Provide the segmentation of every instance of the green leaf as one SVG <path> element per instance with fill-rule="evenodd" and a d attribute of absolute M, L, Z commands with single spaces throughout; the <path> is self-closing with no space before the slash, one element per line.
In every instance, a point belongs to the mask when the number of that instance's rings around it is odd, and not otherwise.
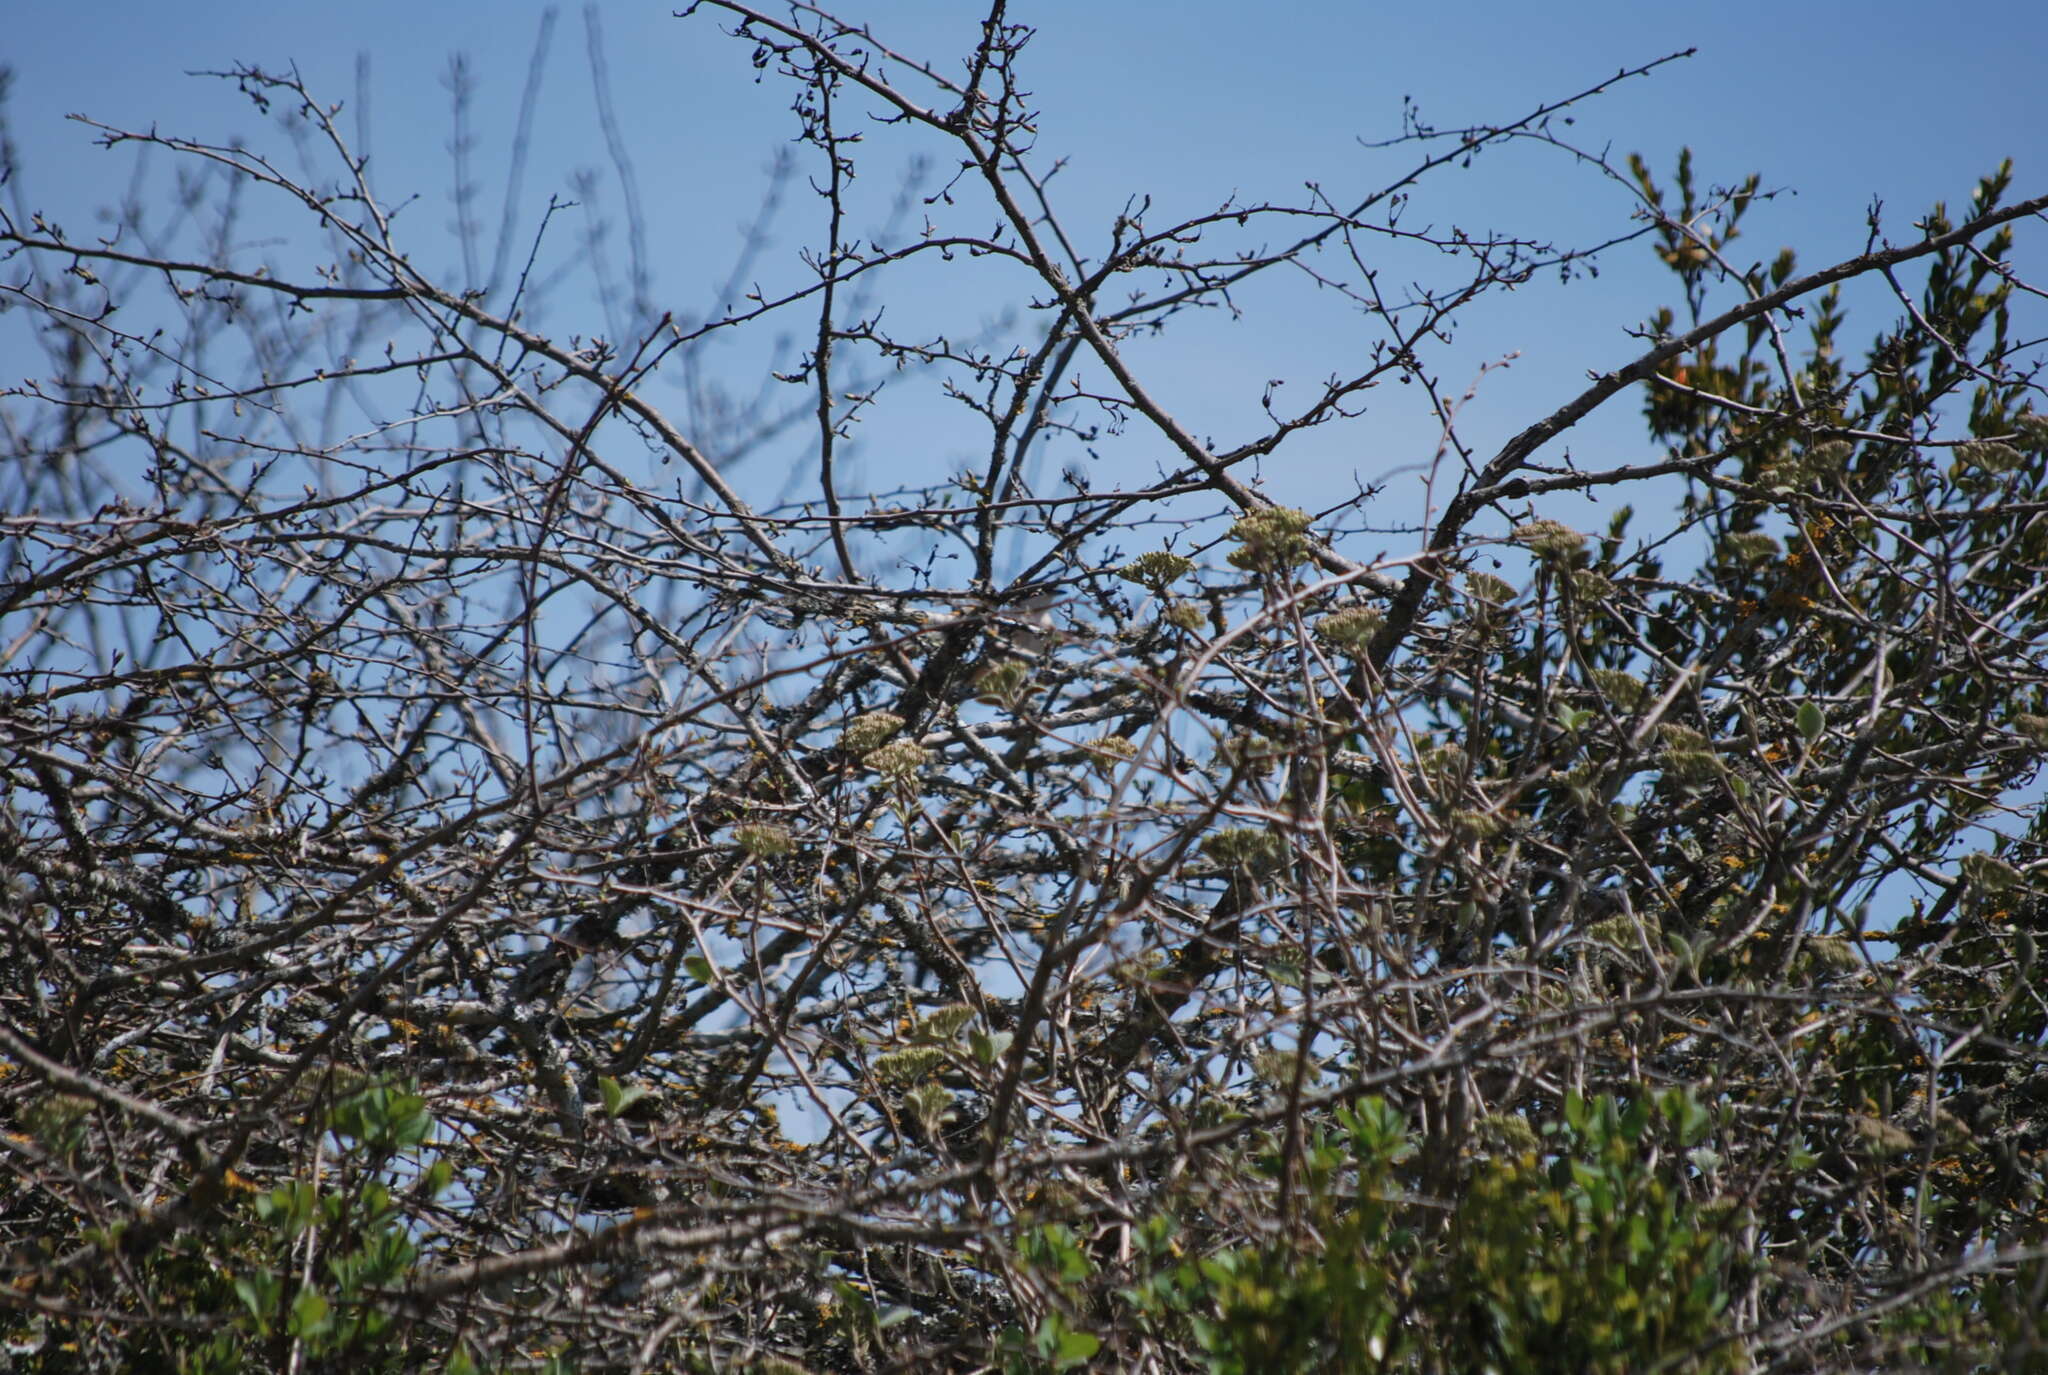
<path fill-rule="evenodd" d="M 335 1104 L 327 1124 L 338 1136 L 358 1142 L 373 1151 L 390 1152 L 408 1150 L 424 1142 L 434 1129 L 434 1120 L 423 1097 L 402 1087 L 387 1082 L 373 1082 Z"/>
<path fill-rule="evenodd" d="M 300 1337 L 315 1335 L 326 1331 L 331 1325 L 331 1306 L 322 1294 L 310 1289 L 300 1290 L 293 1302 L 288 1330 L 290 1335 Z"/>
<path fill-rule="evenodd" d="M 598 1082 L 605 1111 L 608 1117 L 617 1118 L 635 1103 L 648 1096 L 650 1090 L 642 1086 L 624 1086 L 611 1077 L 600 1077 Z"/>
<path fill-rule="evenodd" d="M 1068 1368 L 1093 1358 L 1101 1346 L 1100 1339 L 1086 1332 L 1068 1331 L 1060 1336 L 1056 1359 L 1061 1368 Z"/>
<path fill-rule="evenodd" d="M 1006 1031 L 984 1032 L 978 1030 L 969 1034 L 970 1048 L 976 1061 L 983 1066 L 992 1066 L 1009 1048 L 1014 1040 L 1014 1033 Z"/>
<path fill-rule="evenodd" d="M 1810 743 L 1818 738 L 1826 728 L 1825 714 L 1817 704 L 1809 699 L 1799 707 L 1796 718 L 1797 727 L 1803 739 Z"/>
<path fill-rule="evenodd" d="M 268 1315 L 273 1311 L 278 1292 L 277 1276 L 266 1270 L 258 1270 L 248 1275 L 238 1276 L 232 1281 L 232 1287 L 244 1306 L 257 1321 L 259 1333 L 267 1333 L 269 1329 Z"/>

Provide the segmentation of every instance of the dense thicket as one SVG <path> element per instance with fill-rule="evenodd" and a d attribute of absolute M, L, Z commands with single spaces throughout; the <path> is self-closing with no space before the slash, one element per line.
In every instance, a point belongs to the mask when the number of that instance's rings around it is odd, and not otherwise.
<path fill-rule="evenodd" d="M 82 233 L 41 213 L 17 178 L 0 222 L 0 328 L 41 349 L 37 373 L 0 391 L 1 1112 L 7 1132 L 0 1323 L 21 1370 L 425 1369 L 2048 1370 L 2042 840 L 2036 776 L 2048 739 L 2048 431 L 2013 232 L 2048 201 L 2009 202 L 2006 173 L 1831 268 L 1741 256 L 1734 238 L 1760 191 L 1583 160 L 1637 197 L 1605 254 L 1658 252 L 1674 276 L 1637 356 L 1488 452 L 1474 451 L 1438 362 L 1457 312 L 1595 252 L 1424 223 L 1433 178 L 1500 144 L 1565 150 L 1550 107 L 1508 126 L 1407 130 L 1412 163 L 1378 189 L 1156 223 L 1138 201 L 1108 224 L 1061 220 L 1026 92 L 1027 33 L 996 8 L 964 64 L 924 66 L 836 19 L 706 4 L 792 92 L 817 215 L 798 286 L 662 315 L 632 273 L 601 302 L 610 324 L 553 329 L 539 303 L 554 262 L 591 246 L 481 244 L 437 277 L 330 107 L 288 75 L 234 72 L 292 155 L 106 129 L 184 168 L 180 200 L 120 209 L 120 234 Z M 1150 342 L 1302 268 L 1372 336 L 1316 389 L 1269 393 L 1261 429 L 1211 438 L 1180 418 Z M 1431 522 L 1398 529 L 1373 488 L 1306 512 L 1267 499 L 1256 470 L 1418 394 L 1439 423 Z M 849 480 L 847 448 L 905 398 L 938 395 L 978 430 L 970 467 Z M 862 141 L 929 150 L 941 172 L 877 235 L 847 213 Z M 961 319 L 912 335 L 881 308 L 906 273 L 961 280 Z M 1647 441 L 1598 463 L 1560 444 L 1596 408 L 1642 406 Z M 1053 474 L 1088 448 L 1164 457 L 1150 484 Z M 758 332 L 800 339 L 757 386 L 713 346 Z M 1893 292 L 1890 320 L 1846 319 L 1838 285 L 1864 279 Z M 258 205 L 289 209 L 298 239 L 237 233 Z M 1420 248 L 1428 276 L 1382 267 Z"/>

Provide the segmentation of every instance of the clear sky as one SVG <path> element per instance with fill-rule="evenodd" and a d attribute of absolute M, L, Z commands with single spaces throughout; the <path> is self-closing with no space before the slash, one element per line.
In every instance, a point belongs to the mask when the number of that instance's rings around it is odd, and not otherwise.
<path fill-rule="evenodd" d="M 1712 6 L 1585 0 L 1556 4 L 1313 3 L 1265 6 L 1019 0 L 1011 17 L 1039 28 L 1023 68 L 1042 112 L 1040 152 L 1069 159 L 1055 188 L 1074 223 L 1100 240 L 1127 194 L 1150 193 L 1159 211 L 1197 213 L 1233 193 L 1246 200 L 1297 198 L 1303 181 L 1370 189 L 1414 156 L 1361 146 L 1399 131 L 1404 95 L 1438 126 L 1507 121 L 1617 72 L 1691 46 L 1699 53 L 1582 107 L 1571 132 L 1590 147 L 1643 152 L 1661 171 L 1690 143 L 1704 180 L 1731 181 L 1754 169 L 1788 194 L 1752 214 L 1744 248 L 1760 259 L 1791 243 L 1812 268 L 1863 247 L 1865 209 L 1881 199 L 1894 238 L 1937 197 L 1960 204 L 1976 177 L 2010 155 L 2022 195 L 2047 187 L 2048 5 L 1981 3 L 1954 20 L 1908 0 L 1735 0 Z M 505 0 L 485 4 L 96 1 L 12 6 L 0 57 L 16 70 L 11 109 L 28 200 L 79 228 L 127 185 L 127 156 L 99 151 L 67 113 L 206 138 L 269 134 L 230 86 L 184 75 L 198 69 L 295 63 L 315 89 L 353 105 L 367 95 L 371 167 L 385 194 L 417 192 L 412 235 L 420 260 L 453 269 L 448 60 L 467 53 L 477 82 L 472 118 L 477 180 L 493 223 L 541 6 Z M 599 9 L 624 141 L 644 194 L 656 298 L 701 313 L 792 127 L 787 83 L 755 80 L 746 46 L 722 35 L 720 15 L 672 18 L 670 5 L 606 1 Z M 1676 293 L 1641 245 L 1623 248 L 1597 281 L 1562 289 L 1543 281 L 1474 313 L 1443 365 L 1455 393 L 1486 363 L 1515 355 L 1513 368 L 1490 375 L 1464 419 L 1482 450 L 1567 398 L 1588 369 L 1613 367 L 1635 352 L 1624 331 Z M 1280 298 L 1237 328 L 1207 321 L 1177 352 L 1157 354 L 1173 403 L 1224 439 L 1239 438 L 1267 378 L 1315 379 L 1339 368 L 1363 336 L 1327 303 L 1298 315 Z M 1627 227 L 1627 197 L 1559 159 L 1508 155 L 1439 181 L 1421 203 L 1435 223 L 1584 240 Z M 582 10 L 564 8 L 543 86 L 533 162 L 514 213 L 528 233 L 549 193 L 566 190 L 571 169 L 610 164 L 593 107 Z M 1306 441 L 1271 479 L 1279 496 L 1377 476 L 1425 441 L 1409 419 Z M 959 0 L 851 0 L 843 9 L 897 48 L 952 72 L 971 42 L 980 10 Z M 762 279 L 796 281 L 793 255 L 817 217 L 796 203 L 758 269 Z M 1640 431 L 1632 404 L 1575 437 L 1578 444 L 1628 444 Z M 879 130 L 866 163 L 880 202 L 900 150 Z M 602 333 L 602 321 L 562 300 L 556 328 Z M 0 328 L 0 375 L 20 375 L 18 342 Z"/>

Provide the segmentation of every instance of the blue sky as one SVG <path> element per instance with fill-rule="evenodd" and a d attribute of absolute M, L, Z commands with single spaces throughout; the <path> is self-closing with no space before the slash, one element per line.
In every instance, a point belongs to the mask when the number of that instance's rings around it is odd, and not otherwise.
<path fill-rule="evenodd" d="M 1978 175 L 2011 155 L 2022 195 L 2046 185 L 2048 6 L 1980 4 L 1968 22 L 1934 20 L 1915 3 L 1658 5 L 1596 0 L 1541 7 L 1484 0 L 1453 6 L 1311 3 L 1253 12 L 1227 4 L 1126 5 L 1052 0 L 1015 5 L 1012 17 L 1039 28 L 1023 68 L 1042 112 L 1040 152 L 1069 160 L 1054 186 L 1074 226 L 1099 240 L 1129 193 L 1151 194 L 1156 216 L 1210 209 L 1223 197 L 1284 200 L 1310 179 L 1337 190 L 1374 187 L 1413 154 L 1368 150 L 1359 141 L 1397 133 L 1405 95 L 1436 125 L 1507 121 L 1542 103 L 1687 46 L 1699 53 L 1578 109 L 1572 133 L 1589 147 L 1643 152 L 1660 171 L 1689 143 L 1704 180 L 1731 181 L 1754 169 L 1788 194 L 1751 214 L 1745 248 L 1761 259 L 1792 243 L 1810 268 L 1861 248 L 1866 208 L 1881 199 L 1894 238 L 1937 197 L 1959 204 Z M 387 196 L 411 192 L 415 253 L 453 270 L 448 60 L 466 52 L 475 75 L 476 177 L 493 223 L 540 5 L 161 3 L 99 1 L 25 7 L 11 17 L 4 57 L 16 70 L 12 112 L 30 202 L 77 224 L 126 186 L 126 155 L 99 151 L 65 113 L 217 139 L 262 128 L 232 87 L 185 76 L 192 69 L 295 63 L 317 91 L 356 102 L 358 55 L 367 57 L 371 169 Z M 644 196 L 658 303 L 701 312 L 792 126 L 787 84 L 755 80 L 746 46 L 722 35 L 720 15 L 672 18 L 670 5 L 606 2 L 599 8 L 620 120 Z M 1676 295 L 1645 247 L 1623 247 L 1593 283 L 1538 283 L 1476 309 L 1439 365 L 1454 395 L 1495 362 L 1461 422 L 1482 451 L 1567 398 L 1587 372 L 1631 357 L 1627 328 Z M 1222 440 L 1244 437 L 1267 378 L 1314 382 L 1363 346 L 1359 321 L 1284 285 L 1238 325 L 1206 320 L 1148 357 L 1168 401 Z M 1507 155 L 1435 181 L 1420 203 L 1432 222 L 1584 240 L 1626 228 L 1629 201 L 1614 188 L 1558 159 Z M 562 11 L 518 218 L 526 233 L 573 170 L 609 162 L 592 106 L 582 11 Z M 1268 476 L 1278 496 L 1307 504 L 1426 456 L 1431 434 L 1414 413 L 1393 410 L 1363 426 L 1308 435 Z M 872 1 L 845 7 L 898 49 L 955 71 L 979 19 L 973 5 Z M 797 196 L 757 272 L 765 280 L 798 280 L 794 254 L 818 219 Z M 863 155 L 878 208 L 899 164 L 922 147 L 880 130 Z M 1639 443 L 1632 400 L 1573 436 L 1579 446 Z M 878 487 L 916 435 L 875 429 L 863 457 Z M 891 302 L 899 323 L 958 302 L 911 280 Z M 594 305 L 561 297 L 555 328 L 601 333 Z M 733 385 L 750 388 L 762 358 L 733 352 Z M 19 375 L 14 342 L 0 333 L 0 373 Z M 993 320 L 1005 306 L 1000 285 L 976 307 Z M 1140 473 L 1151 459 L 1136 449 L 1109 458 Z M 955 461 L 942 437 L 922 457 L 942 467 Z M 1879 302 L 1851 323 L 1873 328 L 1889 316 Z"/>
<path fill-rule="evenodd" d="M 1978 3 L 1967 21 L 1931 19 L 1926 4 L 1735 0 L 1715 6 L 1580 0 L 1559 4 L 1308 3 L 1254 10 L 1207 0 L 1172 5 L 1020 0 L 1011 16 L 1039 28 L 1022 68 L 1038 99 L 1042 161 L 1067 160 L 1053 190 L 1075 232 L 1098 244 L 1130 195 L 1151 195 L 1157 220 L 1212 210 L 1223 198 L 1286 201 L 1312 179 L 1342 198 L 1396 176 L 1416 155 L 1362 146 L 1398 132 L 1406 96 L 1437 126 L 1510 122 L 1537 106 L 1687 47 L 1698 53 L 1576 109 L 1572 134 L 1588 148 L 1641 153 L 1664 175 L 1687 144 L 1705 181 L 1731 182 L 1754 170 L 1784 194 L 1750 214 L 1742 247 L 1761 260 L 1790 243 L 1813 269 L 1862 249 L 1867 208 L 1880 200 L 1894 240 L 1937 198 L 1961 206 L 1976 178 L 2011 156 L 2020 196 L 2047 190 L 2048 5 Z M 115 125 L 285 148 L 228 84 L 185 75 L 240 63 L 297 68 L 325 99 L 366 104 L 371 173 L 389 201 L 412 195 L 407 235 L 417 261 L 434 273 L 460 273 L 451 200 L 449 57 L 466 52 L 477 83 L 471 121 L 484 221 L 494 226 L 541 6 L 507 0 L 486 4 L 77 1 L 13 6 L 0 56 L 15 72 L 11 109 L 23 198 L 81 233 L 130 186 L 130 154 L 97 150 L 72 111 Z M 716 14 L 674 19 L 670 5 L 606 2 L 599 11 L 625 149 L 640 179 L 657 307 L 704 312 L 792 129 L 789 85 L 757 75 Z M 1590 370 L 1615 368 L 1640 350 L 1626 331 L 1677 292 L 1645 246 L 1629 245 L 1568 289 L 1545 279 L 1479 304 L 1435 362 L 1452 396 L 1478 384 L 1459 425 L 1481 455 L 1571 397 Z M 1296 280 L 1264 287 L 1242 322 L 1208 317 L 1134 353 L 1170 408 L 1227 445 L 1258 431 L 1258 399 L 1276 377 L 1298 394 L 1360 359 L 1370 325 Z M 1559 157 L 1506 154 L 1430 182 L 1416 212 L 1429 222 L 1586 242 L 1627 230 L 1630 200 L 1596 175 Z M 1387 482 L 1386 527 L 1424 519 L 1418 478 L 1436 437 L 1411 398 L 1394 394 L 1354 424 L 1305 433 L 1263 475 L 1276 498 L 1313 509 L 1340 502 L 1360 483 Z M 593 111 L 583 11 L 565 7 L 539 102 L 532 165 L 512 212 L 522 249 L 550 194 L 566 194 L 575 168 L 606 169 L 612 159 Z M 936 478 L 976 456 L 959 414 L 929 397 L 864 425 L 852 462 L 874 488 Z M 894 47 L 953 72 L 973 41 L 978 11 L 963 3 L 849 0 L 846 9 Z M 887 287 L 892 327 L 998 330 L 1029 293 L 1021 279 L 963 300 L 914 271 Z M 1568 437 L 1589 464 L 1639 460 L 1644 441 L 1635 398 L 1623 397 Z M 867 173 L 862 213 L 878 220 L 907 158 L 943 147 L 879 128 L 861 154 Z M 802 282 L 796 250 L 815 239 L 815 204 L 797 191 L 755 271 L 765 284 Z M 1102 484 L 1147 477 L 1165 448 L 1139 432 L 1101 445 Z M 588 284 L 571 277 L 548 322 L 563 334 L 610 332 Z M 763 386 L 769 347 L 728 346 L 718 357 L 727 384 L 742 395 Z M 243 254 L 290 261 L 299 219 L 258 220 Z M 755 499 L 806 488 L 800 454 L 786 470 L 757 464 L 737 483 Z M 32 370 L 15 317 L 0 320 L 0 383 Z M 1852 295 L 1851 340 L 1891 320 L 1889 304 Z M 605 182 L 597 210 L 619 214 L 617 184 Z M 155 167 L 144 194 L 168 193 L 168 168 Z"/>

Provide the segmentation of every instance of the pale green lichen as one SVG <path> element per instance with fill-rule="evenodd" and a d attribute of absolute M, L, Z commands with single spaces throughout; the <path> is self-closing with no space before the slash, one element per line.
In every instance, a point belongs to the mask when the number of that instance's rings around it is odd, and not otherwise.
<path fill-rule="evenodd" d="M 2006 861 L 1994 855 L 1980 852 L 1964 856 L 1959 862 L 1962 875 L 1972 887 L 1982 892 L 1995 893 L 2007 891 L 2017 885 L 2021 878 L 2019 871 Z"/>
<path fill-rule="evenodd" d="M 896 734 L 904 724 L 903 718 L 891 712 L 878 710 L 865 713 L 848 723 L 841 736 L 841 746 L 850 753 L 865 756 Z"/>
<path fill-rule="evenodd" d="M 1326 644 L 1355 653 L 1366 651 L 1385 625 L 1385 614 L 1375 607 L 1355 604 L 1332 612 L 1321 619 L 1314 628 L 1317 638 Z"/>
<path fill-rule="evenodd" d="M 1494 575 L 1481 572 L 1467 574 L 1465 587 L 1469 597 L 1481 603 L 1494 606 L 1504 606 L 1514 601 L 1518 595 L 1514 586 L 1505 580 Z"/>
<path fill-rule="evenodd" d="M 1720 542 L 1719 547 L 1723 557 L 1734 564 L 1755 565 L 1776 559 L 1782 553 L 1782 546 L 1777 538 L 1762 532 L 1743 532 L 1726 535 Z"/>
<path fill-rule="evenodd" d="M 755 858 L 774 858 L 788 855 L 796 849 L 794 839 L 786 828 L 779 825 L 763 823 L 750 823 L 735 827 L 734 840 L 741 850 Z"/>
<path fill-rule="evenodd" d="M 2019 450 L 2006 443 L 1980 440 L 1963 442 L 1955 446 L 1955 467 L 1957 472 L 1978 471 L 1990 474 L 1999 474 L 2014 471 L 2025 463 L 2025 457 Z"/>
<path fill-rule="evenodd" d="M 1253 512 L 1236 521 L 1229 534 L 1242 546 L 1227 559 L 1233 566 L 1250 571 L 1281 571 L 1301 561 L 1310 549 L 1306 534 L 1313 521 L 1307 513 L 1295 508 L 1272 507 Z"/>
<path fill-rule="evenodd" d="M 1806 459 L 1810 468 L 1819 474 L 1830 474 L 1838 472 L 1847 466 L 1854 453 L 1854 442 L 1841 439 L 1831 439 L 1812 446 L 1807 452 Z"/>
<path fill-rule="evenodd" d="M 1116 571 L 1119 578 L 1157 590 L 1162 590 L 1168 585 L 1191 572 L 1195 564 L 1184 556 L 1167 551 L 1150 551 L 1137 557 Z"/>
<path fill-rule="evenodd" d="M 1462 747 L 1454 742 L 1421 749 L 1416 756 L 1416 768 L 1433 783 L 1442 784 L 1453 781 L 1463 776 L 1467 768 L 1468 758 Z"/>
<path fill-rule="evenodd" d="M 947 1055 L 943 1049 L 933 1046 L 916 1046 L 886 1053 L 875 1058 L 874 1065 L 876 1072 L 884 1079 L 892 1082 L 907 1083 L 920 1079 L 946 1061 Z"/>
<path fill-rule="evenodd" d="M 1217 762 L 1226 768 L 1253 776 L 1264 776 L 1272 771 L 1283 755 L 1282 747 L 1274 741 L 1255 735 L 1239 735 L 1226 738 L 1217 747 Z"/>
<path fill-rule="evenodd" d="M 1862 968 L 1863 962 L 1851 941 L 1839 935 L 1810 936 L 1804 944 L 1804 951 L 1810 964 L 1823 973 L 1839 974 L 1852 972 Z"/>
<path fill-rule="evenodd" d="M 1015 708 L 1029 680 L 1030 671 L 1026 663 L 1016 659 L 1008 659 L 984 668 L 975 679 L 976 696 L 978 701 Z"/>
<path fill-rule="evenodd" d="M 1129 739 L 1114 735 L 1102 735 L 1084 744 L 1083 748 L 1090 758 L 1091 766 L 1098 775 L 1107 776 L 1115 771 L 1118 766 L 1136 757 L 1138 750 L 1136 743 Z"/>
<path fill-rule="evenodd" d="M 1512 540 L 1547 561 L 1562 562 L 1577 554 L 1584 546 L 1587 536 L 1555 520 L 1537 519 L 1517 527 L 1511 534 Z"/>
<path fill-rule="evenodd" d="M 1449 818 L 1452 830 L 1461 838 L 1471 840 L 1481 840 L 1490 839 L 1500 834 L 1505 828 L 1506 822 L 1496 814 L 1481 810 L 1460 808 L 1452 811 Z"/>
<path fill-rule="evenodd" d="M 915 777 L 928 761 L 928 752 L 912 740 L 896 740 L 866 754 L 862 759 L 866 766 L 893 782 L 904 783 Z"/>
<path fill-rule="evenodd" d="M 913 1036 L 920 1041 L 944 1042 L 951 1039 L 976 1016 L 976 1009 L 966 1004 L 954 1004 L 937 1010 L 920 1019 L 913 1030 Z"/>
<path fill-rule="evenodd" d="M 1647 688 L 1641 679 L 1625 671 L 1612 669 L 1592 669 L 1589 675 L 1595 687 L 1612 707 L 1623 712 L 1633 711 L 1642 704 L 1647 694 Z"/>
<path fill-rule="evenodd" d="M 1590 603 L 1603 601 L 1613 593 L 1614 585 L 1606 576 L 1592 569 L 1573 569 L 1569 575 L 1572 592 L 1582 601 Z"/>
<path fill-rule="evenodd" d="M 1720 774 L 1720 762 L 1707 738 L 1699 732 L 1683 726 L 1667 724 L 1659 727 L 1659 733 L 1665 745 L 1658 763 L 1666 775 L 1679 782 L 1698 783 L 1709 781 Z"/>
<path fill-rule="evenodd" d="M 1228 828 L 1209 834 L 1202 843 L 1203 853 L 1214 862 L 1225 867 L 1255 870 L 1277 864 L 1284 856 L 1284 846 L 1279 836 L 1268 830 L 1253 828 Z"/>

